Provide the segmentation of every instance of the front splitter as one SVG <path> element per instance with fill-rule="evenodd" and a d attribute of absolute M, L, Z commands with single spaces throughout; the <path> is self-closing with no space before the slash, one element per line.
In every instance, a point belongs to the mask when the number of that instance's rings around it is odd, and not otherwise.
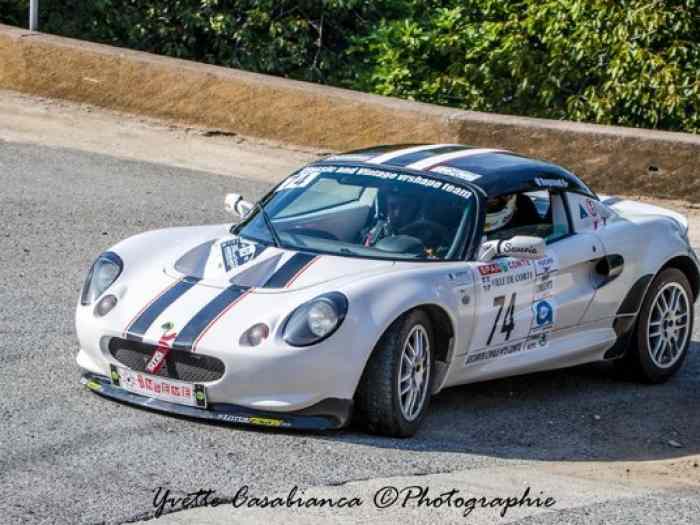
<path fill-rule="evenodd" d="M 288 429 L 313 430 L 327 430 L 340 428 L 348 424 L 352 411 L 352 401 L 334 398 L 325 399 L 314 405 L 301 410 L 285 413 L 255 410 L 237 405 L 224 403 L 210 403 L 206 409 L 182 405 L 135 394 L 113 385 L 108 377 L 86 372 L 81 378 L 81 383 L 100 395 L 126 403 L 155 411 L 213 422 L 261 427 Z"/>

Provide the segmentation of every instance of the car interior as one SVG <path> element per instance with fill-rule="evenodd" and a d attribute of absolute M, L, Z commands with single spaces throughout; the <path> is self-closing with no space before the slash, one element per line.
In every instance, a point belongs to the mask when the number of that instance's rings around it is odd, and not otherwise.
<path fill-rule="evenodd" d="M 516 211 L 508 225 L 486 235 L 487 240 L 502 240 L 511 238 L 518 235 L 540 237 L 549 243 L 566 236 L 569 232 L 568 220 L 566 215 L 564 199 L 562 193 L 545 191 L 537 191 L 535 192 L 524 192 L 516 194 Z"/>

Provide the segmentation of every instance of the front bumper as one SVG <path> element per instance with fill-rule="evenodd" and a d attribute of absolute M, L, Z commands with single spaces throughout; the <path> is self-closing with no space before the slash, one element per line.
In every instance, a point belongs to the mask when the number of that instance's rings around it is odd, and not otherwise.
<path fill-rule="evenodd" d="M 328 398 L 304 409 L 287 412 L 262 411 L 227 403 L 210 403 L 206 409 L 187 406 L 135 394 L 113 385 L 108 377 L 87 372 L 82 376 L 81 383 L 100 395 L 133 405 L 165 413 L 220 423 L 308 430 L 325 430 L 341 428 L 349 422 L 352 412 L 352 400 Z"/>

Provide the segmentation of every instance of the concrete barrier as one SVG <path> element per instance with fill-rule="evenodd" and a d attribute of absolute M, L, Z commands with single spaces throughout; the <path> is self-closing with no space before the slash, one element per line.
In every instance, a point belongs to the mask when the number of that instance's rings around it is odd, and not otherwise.
<path fill-rule="evenodd" d="M 700 202 L 700 135 L 584 124 L 465 111 L 367 94 L 257 74 L 27 31 L 0 24 L 0 88 L 88 103 L 109 108 L 296 144 L 338 150 L 345 150 L 381 143 L 453 142 L 481 146 L 499 147 L 562 164 L 576 173 L 599 192 L 674 198 Z"/>

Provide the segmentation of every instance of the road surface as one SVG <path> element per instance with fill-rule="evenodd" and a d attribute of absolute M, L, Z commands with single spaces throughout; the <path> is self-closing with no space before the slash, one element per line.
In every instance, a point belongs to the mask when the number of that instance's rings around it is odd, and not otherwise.
<path fill-rule="evenodd" d="M 154 488 L 164 487 L 179 496 L 205 488 L 229 500 L 243 484 L 257 495 L 285 495 L 294 485 L 319 498 L 352 494 L 365 500 L 363 507 L 349 511 L 234 510 L 229 506 L 178 512 L 159 518 L 161 523 L 291 522 L 376 521 L 435 522 L 504 522 L 518 518 L 530 523 L 651 522 L 698 522 L 700 494 L 700 346 L 697 333 L 683 371 L 667 385 L 650 387 L 616 381 L 607 365 L 588 366 L 450 389 L 437 396 L 419 435 L 409 441 L 372 437 L 354 428 L 326 434 L 281 432 L 215 426 L 151 413 L 102 399 L 78 384 L 73 312 L 86 270 L 96 255 L 120 239 L 150 228 L 229 221 L 223 210 L 223 193 L 235 191 L 255 199 L 286 173 L 318 154 L 239 137 L 221 136 L 214 130 L 190 130 L 87 108 L 0 92 L 0 439 L 0 520 L 4 523 L 121 523 L 153 517 Z M 370 505 L 372 496 L 382 486 L 406 487 L 418 483 L 438 492 L 452 487 L 476 496 L 518 496 L 526 486 L 557 499 L 553 508 L 510 511 L 504 520 L 494 510 L 478 510 L 465 519 L 459 509 L 401 508 L 379 512 Z M 693 216 L 691 227 L 700 232 L 700 220 Z"/>

